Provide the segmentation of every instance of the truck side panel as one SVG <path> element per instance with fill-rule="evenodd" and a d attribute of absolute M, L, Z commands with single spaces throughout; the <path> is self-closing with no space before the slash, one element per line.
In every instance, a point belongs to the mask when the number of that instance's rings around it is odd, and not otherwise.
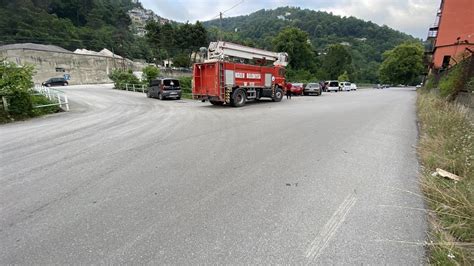
<path fill-rule="evenodd" d="M 218 62 L 196 63 L 193 70 L 193 99 L 209 100 L 225 102 L 225 87 L 231 88 L 240 87 L 238 88 L 252 89 L 255 93 L 255 89 L 259 89 L 259 97 L 272 97 L 272 90 L 273 86 L 277 86 L 285 88 L 284 68 L 278 67 L 259 66 L 239 63 L 216 61 Z M 250 93 L 247 97 L 258 97 L 254 94 Z"/>
<path fill-rule="evenodd" d="M 207 96 L 221 96 L 221 90 L 219 84 L 219 62 L 213 62 L 211 63 L 203 63 L 194 65 L 193 74 L 193 98 L 198 99 L 207 98 Z"/>

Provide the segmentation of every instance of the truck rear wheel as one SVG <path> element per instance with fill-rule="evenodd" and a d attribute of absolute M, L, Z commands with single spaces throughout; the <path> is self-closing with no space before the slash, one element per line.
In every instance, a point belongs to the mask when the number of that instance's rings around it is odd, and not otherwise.
<path fill-rule="evenodd" d="M 275 95 L 273 99 L 271 99 L 275 102 L 280 102 L 282 100 L 283 96 L 283 91 L 282 89 L 278 87 L 278 88 L 275 89 Z"/>
<path fill-rule="evenodd" d="M 240 89 L 236 89 L 232 95 L 231 101 L 231 105 L 235 107 L 240 107 L 246 104 L 246 94 L 244 90 Z"/>

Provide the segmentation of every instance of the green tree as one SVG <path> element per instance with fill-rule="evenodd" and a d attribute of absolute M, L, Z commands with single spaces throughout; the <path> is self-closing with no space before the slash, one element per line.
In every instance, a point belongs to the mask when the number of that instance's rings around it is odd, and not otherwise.
<path fill-rule="evenodd" d="M 421 43 L 406 42 L 397 46 L 393 49 L 387 51 L 383 54 L 384 60 L 379 69 L 379 77 L 381 82 L 392 84 L 415 84 L 417 81 L 424 68 L 423 63 L 423 47 Z"/>
<path fill-rule="evenodd" d="M 189 55 L 186 53 L 180 53 L 174 57 L 173 60 L 173 66 L 178 67 L 188 67 L 191 65 L 191 61 Z"/>
<path fill-rule="evenodd" d="M 314 64 L 314 56 L 313 48 L 309 39 L 308 33 L 294 27 L 289 27 L 282 30 L 273 40 L 274 51 L 275 50 L 279 52 L 287 52 L 289 56 L 289 64 L 291 68 L 298 69 L 310 69 Z"/>
<path fill-rule="evenodd" d="M 347 72 L 349 76 L 352 71 L 352 59 L 351 55 L 348 51 L 344 46 L 339 44 L 329 46 L 328 51 L 324 58 L 322 66 L 323 70 L 327 73 L 329 79 L 336 79 L 345 72 Z"/>
<path fill-rule="evenodd" d="M 166 23 L 161 27 L 160 38 L 159 44 L 160 42 L 160 47 L 163 48 L 166 53 L 166 58 L 167 58 L 171 57 L 176 48 L 177 39 L 176 38 L 176 30 L 170 23 Z"/>
<path fill-rule="evenodd" d="M 349 81 L 350 79 L 348 74 L 347 71 L 343 71 L 345 72 L 343 73 L 342 74 L 338 76 L 338 81 L 342 82 L 345 81 Z"/>

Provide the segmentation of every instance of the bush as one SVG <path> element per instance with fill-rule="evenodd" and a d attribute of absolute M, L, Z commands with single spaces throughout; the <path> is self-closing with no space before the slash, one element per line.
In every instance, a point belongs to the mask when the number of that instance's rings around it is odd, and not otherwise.
<path fill-rule="evenodd" d="M 34 85 L 32 80 L 33 72 L 34 70 L 32 66 L 17 66 L 16 64 L 0 59 L 0 96 L 7 96 L 12 94 L 17 91 L 29 92 Z"/>
<path fill-rule="evenodd" d="M 135 76 L 131 70 L 123 70 L 115 69 L 109 77 L 114 83 L 115 88 L 118 89 L 123 89 L 125 88 L 125 84 L 140 84 L 140 82 L 136 76 Z"/>
<path fill-rule="evenodd" d="M 25 117 L 32 116 L 33 104 L 30 94 L 30 93 L 23 90 L 15 90 L 9 95 L 8 100 L 9 103 L 8 110 L 9 113 L 15 116 L 21 117 Z"/>
<path fill-rule="evenodd" d="M 62 110 L 59 106 L 47 106 L 49 107 L 35 108 L 33 109 L 31 115 L 34 116 L 40 116 L 45 114 L 56 113 Z M 35 95 L 31 96 L 32 105 L 35 106 L 51 104 L 51 102 L 49 99 L 42 95 Z"/>
<path fill-rule="evenodd" d="M 438 84 L 434 75 L 432 74 L 430 74 L 427 78 L 425 82 L 424 87 L 425 89 L 430 90 L 435 88 L 439 85 Z"/>
<path fill-rule="evenodd" d="M 144 81 L 143 79 L 144 84 L 146 82 L 145 86 L 146 85 L 150 84 L 151 80 L 155 79 L 159 76 L 160 72 L 158 68 L 154 66 L 147 66 L 141 71 L 143 71 Z"/>
<path fill-rule="evenodd" d="M 42 108 L 33 108 L 37 105 L 44 105 L 52 103 L 48 99 L 40 95 L 33 95 L 33 83 L 32 79 L 34 68 L 31 66 L 18 66 L 15 64 L 4 60 L 0 60 L 0 97 L 6 97 L 8 104 L 8 112 L 2 109 L 0 112 L 0 123 L 5 123 L 17 119 L 22 119 L 46 114 L 56 112 L 61 109 L 57 106 L 53 106 Z"/>
<path fill-rule="evenodd" d="M 457 65 L 459 66 L 454 67 L 450 72 L 441 78 L 439 83 L 440 95 L 444 97 L 450 96 L 461 89 L 463 85 L 462 83 L 463 69 L 461 65 Z"/>
<path fill-rule="evenodd" d="M 183 93 L 192 93 L 192 78 L 190 77 L 182 77 L 180 78 L 179 79 L 180 85 Z"/>

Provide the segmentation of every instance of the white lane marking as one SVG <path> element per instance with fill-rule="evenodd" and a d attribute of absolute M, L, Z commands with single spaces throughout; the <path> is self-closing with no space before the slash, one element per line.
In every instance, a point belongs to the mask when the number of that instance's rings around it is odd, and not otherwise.
<path fill-rule="evenodd" d="M 341 224 L 343 223 L 347 215 L 351 209 L 356 203 L 357 199 L 354 194 L 349 194 L 345 199 L 331 217 L 320 232 L 312 242 L 309 247 L 306 253 L 306 258 L 309 258 L 308 262 L 312 262 L 320 256 L 322 252 L 327 246 L 330 240 L 333 238 Z"/>

